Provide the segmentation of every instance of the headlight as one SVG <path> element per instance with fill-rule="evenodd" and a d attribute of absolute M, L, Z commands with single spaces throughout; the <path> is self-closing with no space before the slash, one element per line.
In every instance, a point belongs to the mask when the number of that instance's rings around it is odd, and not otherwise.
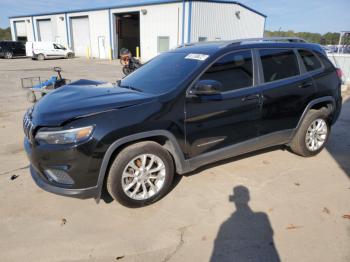
<path fill-rule="evenodd" d="M 67 144 L 80 142 L 89 138 L 93 131 L 94 127 L 92 126 L 87 126 L 89 127 L 85 127 L 72 129 L 56 131 L 40 131 L 36 134 L 35 139 L 38 141 L 42 141 L 49 144 Z"/>

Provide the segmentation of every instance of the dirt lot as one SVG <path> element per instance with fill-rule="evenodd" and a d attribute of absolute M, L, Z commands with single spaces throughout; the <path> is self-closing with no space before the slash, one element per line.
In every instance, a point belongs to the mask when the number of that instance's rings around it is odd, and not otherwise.
<path fill-rule="evenodd" d="M 334 128 L 326 149 L 315 158 L 302 158 L 280 148 L 268 150 L 212 165 L 189 176 L 183 177 L 169 195 L 154 205 L 140 209 L 126 209 L 115 202 L 95 204 L 93 200 L 78 200 L 54 195 L 43 191 L 34 184 L 28 170 L 28 162 L 22 147 L 22 116 L 29 104 L 26 100 L 25 93 L 20 87 L 20 78 L 28 76 L 50 77 L 50 68 L 57 65 L 62 66 L 64 75 L 72 80 L 84 78 L 114 81 L 121 75 L 117 61 L 55 60 L 39 62 L 26 59 L 15 59 L 10 61 L 0 60 L 0 226 L 0 261 L 199 261 L 350 261 L 350 100 L 344 103 L 342 114 Z"/>

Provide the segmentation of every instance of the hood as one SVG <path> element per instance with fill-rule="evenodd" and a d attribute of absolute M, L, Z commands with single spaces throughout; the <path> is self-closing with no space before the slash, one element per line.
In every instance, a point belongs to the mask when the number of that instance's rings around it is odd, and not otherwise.
<path fill-rule="evenodd" d="M 34 107 L 32 113 L 32 121 L 35 126 L 57 126 L 72 119 L 111 110 L 119 109 L 147 102 L 153 99 L 153 95 L 118 87 L 111 84 L 86 80 L 80 80 L 69 85 L 59 88 L 43 97 Z"/>

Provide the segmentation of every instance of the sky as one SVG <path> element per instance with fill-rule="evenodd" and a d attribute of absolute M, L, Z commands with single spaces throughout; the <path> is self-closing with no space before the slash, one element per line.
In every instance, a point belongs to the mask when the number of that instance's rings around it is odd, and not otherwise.
<path fill-rule="evenodd" d="M 291 30 L 298 32 L 313 32 L 317 33 L 336 32 L 347 30 L 350 31 L 350 0 L 258 0 L 241 0 L 240 2 L 267 15 L 266 25 L 266 29 L 275 31 L 280 30 L 284 31 Z M 71 10 L 85 8 L 90 8 L 112 6 L 121 2 L 130 2 L 126 0 L 41 0 L 0 0 L 0 27 L 5 28 L 9 26 L 8 16 L 32 14 L 47 12 L 52 12 L 64 10 Z M 145 1 L 143 0 L 132 0 L 135 1 Z"/>

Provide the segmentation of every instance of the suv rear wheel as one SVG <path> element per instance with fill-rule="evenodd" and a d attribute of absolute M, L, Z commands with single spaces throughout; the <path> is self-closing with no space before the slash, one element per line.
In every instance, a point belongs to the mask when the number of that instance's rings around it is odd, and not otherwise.
<path fill-rule="evenodd" d="M 12 59 L 13 57 L 13 53 L 9 51 L 7 51 L 6 53 L 5 51 L 4 57 L 7 59 Z"/>
<path fill-rule="evenodd" d="M 304 157 L 308 157 L 316 155 L 321 152 L 325 145 L 328 139 L 330 131 L 330 127 L 328 123 L 328 112 L 325 108 L 318 110 L 313 110 L 313 109 L 308 112 L 290 145 L 291 150 L 295 153 Z"/>
<path fill-rule="evenodd" d="M 147 142 L 140 142 L 127 147 L 120 152 L 112 164 L 107 179 L 107 189 L 111 196 L 123 205 L 129 207 L 140 207 L 151 204 L 164 196 L 170 190 L 174 175 L 174 167 L 172 158 L 168 151 L 164 150 L 160 145 L 154 142 L 149 141 Z"/>

